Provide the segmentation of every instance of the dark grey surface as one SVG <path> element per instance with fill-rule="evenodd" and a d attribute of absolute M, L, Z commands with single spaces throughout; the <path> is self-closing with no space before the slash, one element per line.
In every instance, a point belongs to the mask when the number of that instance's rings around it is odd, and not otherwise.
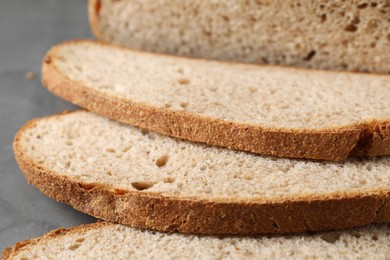
<path fill-rule="evenodd" d="M 15 242 L 39 236 L 55 228 L 71 226 L 95 221 L 94 219 L 78 212 L 69 207 L 48 198 L 27 183 L 14 159 L 12 148 L 12 141 L 15 133 L 26 121 L 32 118 L 48 115 L 68 109 L 75 109 L 72 105 L 53 96 L 42 87 L 40 81 L 40 71 L 41 59 L 46 51 L 54 44 L 69 39 L 91 37 L 87 19 L 86 0 L 0 0 L 0 159 L 0 252 L 7 246 L 13 245 Z M 27 80 L 24 75 L 28 71 L 37 72 L 38 76 L 35 80 Z"/>

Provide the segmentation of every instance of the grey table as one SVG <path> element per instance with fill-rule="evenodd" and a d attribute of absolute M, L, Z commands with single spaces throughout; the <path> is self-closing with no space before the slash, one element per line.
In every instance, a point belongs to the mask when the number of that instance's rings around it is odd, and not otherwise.
<path fill-rule="evenodd" d="M 40 66 L 43 55 L 53 44 L 73 38 L 80 38 L 91 37 L 87 19 L 86 0 L 0 0 L 0 251 L 16 242 L 39 236 L 53 229 L 94 222 L 93 218 L 80 213 L 65 205 L 58 203 L 42 194 L 36 189 L 29 185 L 14 160 L 12 145 L 14 134 L 28 119 L 52 114 L 68 109 L 75 109 L 72 105 L 53 96 L 42 87 L 40 81 Z M 26 79 L 24 74 L 29 71 L 37 72 L 37 78 L 32 80 Z"/>

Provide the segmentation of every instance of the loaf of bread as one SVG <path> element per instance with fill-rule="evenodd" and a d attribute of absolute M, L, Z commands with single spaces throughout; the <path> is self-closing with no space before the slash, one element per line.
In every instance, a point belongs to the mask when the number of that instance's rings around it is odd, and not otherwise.
<path fill-rule="evenodd" d="M 214 234 L 249 234 L 305 232 L 356 227 L 376 222 L 390 222 L 390 157 L 372 159 L 350 159 L 343 163 L 321 162 L 263 157 L 252 154 L 187 142 L 117 123 L 91 113 L 81 111 L 32 121 L 17 134 L 14 145 L 16 158 L 28 181 L 50 197 L 70 205 L 76 209 L 101 219 L 137 227 L 166 231 L 177 231 L 185 233 Z"/>
<path fill-rule="evenodd" d="M 236 64 L 191 59 L 160 55 L 124 49 L 89 41 L 78 41 L 58 45 L 48 52 L 43 65 L 43 82 L 50 91 L 59 96 L 89 110 L 119 121 L 176 137 L 260 154 L 287 157 L 333 160 L 343 160 L 350 154 L 357 155 L 376 156 L 390 154 L 390 76 L 379 76 L 364 74 L 316 71 L 290 68 Z"/>
<path fill-rule="evenodd" d="M 376 226 L 340 232 L 331 232 L 312 235 L 303 235 L 280 237 L 228 237 L 222 238 L 202 236 L 160 233 L 135 229 L 121 225 L 104 222 L 87 225 L 72 228 L 55 230 L 42 237 L 16 244 L 14 247 L 6 249 L 3 253 L 3 260 L 30 259 L 173 259 L 318 259 L 348 259 L 365 260 L 369 259 L 386 260 L 390 258 L 390 229 L 388 225 Z"/>
<path fill-rule="evenodd" d="M 390 73 L 390 22 L 389 18 L 390 2 L 386 0 L 348 1 L 333 0 L 329 1 L 260 0 L 256 1 L 236 0 L 193 0 L 189 1 L 175 0 L 123 0 L 119 1 L 107 0 L 89 0 L 90 23 L 94 33 L 100 40 L 124 46 L 156 52 L 229 61 L 238 61 L 262 64 L 264 63 L 336 70 L 365 71 L 380 73 Z"/>

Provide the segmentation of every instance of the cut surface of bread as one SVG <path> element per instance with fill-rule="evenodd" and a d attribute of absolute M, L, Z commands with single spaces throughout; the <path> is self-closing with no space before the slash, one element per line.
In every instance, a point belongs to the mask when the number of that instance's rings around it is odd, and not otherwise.
<path fill-rule="evenodd" d="M 77 41 L 58 45 L 47 54 L 43 64 L 43 82 L 50 91 L 59 96 L 89 110 L 121 122 L 152 130 L 160 133 L 185 139 L 266 155 L 285 157 L 337 160 L 344 160 L 349 154 L 375 156 L 390 154 L 390 76 L 377 76 L 365 74 L 329 72 L 278 67 L 235 64 L 158 55 L 125 49 L 90 41 Z"/>
<path fill-rule="evenodd" d="M 303 0 L 299 2 L 292 0 L 253 1 L 237 0 L 194 0 L 190 1 L 172 0 L 124 0 L 120 1 L 108 0 L 89 0 L 89 17 L 94 34 L 101 40 L 129 47 L 170 54 L 234 61 L 290 65 L 323 69 L 363 71 L 390 73 L 390 44 L 389 19 L 390 5 L 387 0 L 363 1 L 322 0 L 318 1 Z"/>
<path fill-rule="evenodd" d="M 341 232 L 330 232 L 312 235 L 301 235 L 281 237 L 229 237 L 221 238 L 209 236 L 201 236 L 161 233 L 135 229 L 121 225 L 103 222 L 64 229 L 55 230 L 42 237 L 16 244 L 13 248 L 7 249 L 3 254 L 3 260 L 20 259 L 38 259 L 42 257 L 49 259 L 249 259 L 359 259 L 363 260 L 370 259 L 385 260 L 390 257 L 390 229 L 388 225 L 374 226 Z"/>
<path fill-rule="evenodd" d="M 70 205 L 76 209 L 102 219 L 138 227 L 166 231 L 177 231 L 185 233 L 214 234 L 247 234 L 300 232 L 347 228 L 361 226 L 376 222 L 390 222 L 390 158 L 360 159 L 350 159 L 343 163 L 319 162 L 264 157 L 232 150 L 188 142 L 118 123 L 89 112 L 80 111 L 31 121 L 18 132 L 14 144 L 15 156 L 28 181 L 50 197 Z"/>

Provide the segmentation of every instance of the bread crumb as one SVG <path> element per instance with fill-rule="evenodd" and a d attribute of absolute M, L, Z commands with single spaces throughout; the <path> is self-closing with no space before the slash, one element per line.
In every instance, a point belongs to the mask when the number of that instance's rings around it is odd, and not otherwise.
<path fill-rule="evenodd" d="M 25 78 L 31 80 L 36 79 L 37 75 L 35 72 L 29 71 L 25 73 Z"/>

